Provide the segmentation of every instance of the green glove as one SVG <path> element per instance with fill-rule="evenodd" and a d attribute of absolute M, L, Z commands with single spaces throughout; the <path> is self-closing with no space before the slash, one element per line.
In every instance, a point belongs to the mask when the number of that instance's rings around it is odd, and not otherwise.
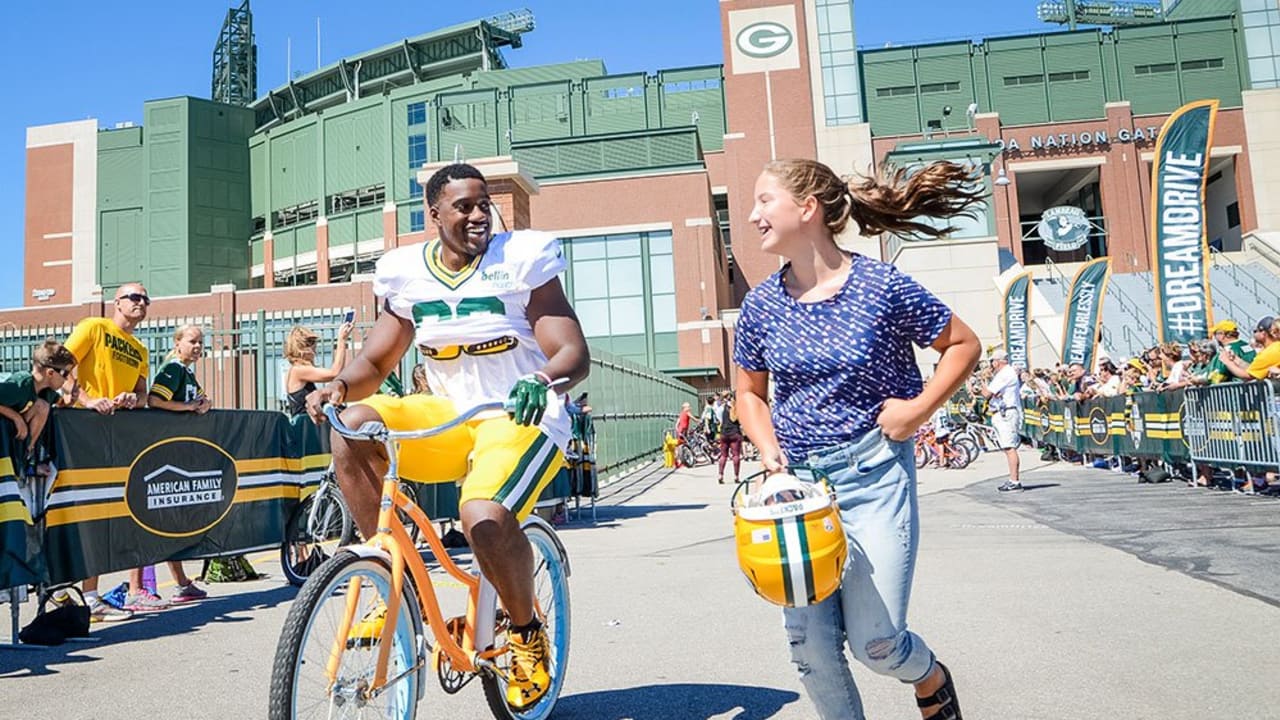
<path fill-rule="evenodd" d="M 506 404 L 508 412 L 512 417 L 514 421 L 521 425 L 535 425 L 540 423 L 548 404 L 548 387 L 538 376 L 530 374 L 520 378 L 511 389 Z"/>

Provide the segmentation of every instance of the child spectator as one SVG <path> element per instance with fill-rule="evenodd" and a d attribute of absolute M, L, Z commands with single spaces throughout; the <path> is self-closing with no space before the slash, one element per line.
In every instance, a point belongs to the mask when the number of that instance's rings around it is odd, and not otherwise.
<path fill-rule="evenodd" d="M 0 414 L 11 421 L 15 428 L 15 438 L 19 441 L 28 440 L 26 457 L 34 459 L 34 452 L 52 407 L 60 401 L 57 389 L 63 386 L 76 363 L 73 355 L 60 343 L 53 338 L 48 338 L 32 352 L 31 372 L 14 372 L 0 384 Z"/>
<path fill-rule="evenodd" d="M 211 402 L 200 386 L 191 367 L 203 354 L 203 330 L 194 325 L 184 325 L 175 332 L 173 349 L 167 357 L 167 361 L 156 376 L 149 391 L 148 407 L 177 412 L 207 413 L 211 406 Z"/>

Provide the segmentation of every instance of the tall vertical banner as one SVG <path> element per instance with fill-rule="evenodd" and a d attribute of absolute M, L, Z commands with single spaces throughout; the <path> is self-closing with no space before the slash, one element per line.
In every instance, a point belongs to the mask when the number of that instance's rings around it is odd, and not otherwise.
<path fill-rule="evenodd" d="M 1161 341 L 1184 343 L 1206 337 L 1212 322 L 1212 307 L 1209 283 L 1209 265 L 1204 202 L 1213 132 L 1219 100 L 1201 100 L 1184 105 L 1174 113 L 1163 126 L 1155 147 L 1152 183 L 1152 232 L 1151 247 L 1156 312 Z"/>
<path fill-rule="evenodd" d="M 1102 257 L 1084 264 L 1075 275 L 1070 290 L 1067 307 L 1062 346 L 1062 364 L 1081 363 L 1087 370 L 1091 370 L 1098 340 L 1103 302 L 1110 269 L 1110 257 Z"/>
<path fill-rule="evenodd" d="M 1004 343 L 1010 365 L 1022 369 L 1029 368 L 1029 329 L 1030 323 L 1029 300 L 1029 291 L 1032 274 L 1028 271 L 1013 278 L 1005 292 L 1003 320 Z"/>

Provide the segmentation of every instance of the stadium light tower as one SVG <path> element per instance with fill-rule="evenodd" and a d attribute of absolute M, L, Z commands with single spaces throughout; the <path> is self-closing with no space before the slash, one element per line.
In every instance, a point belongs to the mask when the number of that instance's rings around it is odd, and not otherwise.
<path fill-rule="evenodd" d="M 238 106 L 249 106 L 256 98 L 256 45 L 252 27 L 252 16 L 248 0 L 244 0 L 239 8 L 228 9 L 213 52 L 213 71 L 210 97 L 215 101 Z"/>
<path fill-rule="evenodd" d="M 1041 21 L 1067 25 L 1072 31 L 1079 24 L 1121 26 L 1158 23 L 1164 21 L 1164 9 L 1159 0 L 1152 0 L 1148 2 L 1133 2 L 1121 0 L 1045 0 L 1037 6 L 1037 15 Z"/>

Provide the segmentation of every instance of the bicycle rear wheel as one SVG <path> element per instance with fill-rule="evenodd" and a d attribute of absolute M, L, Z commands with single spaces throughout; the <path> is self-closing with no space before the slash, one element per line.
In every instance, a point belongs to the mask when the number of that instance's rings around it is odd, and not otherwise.
<path fill-rule="evenodd" d="M 522 712 L 516 712 L 507 705 L 505 697 L 506 682 L 492 673 L 483 673 L 481 677 L 487 702 L 492 713 L 499 720 L 543 720 L 550 716 L 562 689 L 567 668 L 571 628 L 568 580 L 569 568 L 550 529 L 540 524 L 525 525 L 524 531 L 533 549 L 534 561 L 535 609 L 547 633 L 550 650 L 549 666 L 551 686 L 546 694 L 537 704 Z M 508 630 L 505 620 L 500 620 L 495 632 L 495 643 L 505 643 Z M 506 653 L 494 660 L 504 672 L 508 670 L 510 655 Z"/>
<path fill-rule="evenodd" d="M 281 546 L 280 564 L 285 577 L 292 585 L 301 586 L 311 574 L 339 548 L 352 543 L 356 535 L 350 512 L 336 485 L 322 485 L 321 489 L 304 500 L 295 508 L 286 524 L 285 539 Z"/>
<path fill-rule="evenodd" d="M 352 627 L 371 617 L 390 594 L 391 572 L 386 560 L 360 557 L 349 551 L 341 551 L 318 568 L 305 583 L 286 619 L 275 654 L 269 693 L 268 720 L 352 718 L 380 718 L 410 720 L 415 717 L 420 689 L 420 672 L 409 670 L 426 661 L 419 603 L 406 577 L 386 671 L 388 683 L 369 697 L 377 662 L 378 644 L 347 641 L 335 679 L 331 683 L 326 668 L 346 615 L 347 598 L 352 580 L 359 584 L 358 600 L 350 622 Z"/>
<path fill-rule="evenodd" d="M 955 447 L 966 455 L 967 459 L 966 465 L 971 463 L 976 460 L 981 453 L 976 442 L 968 437 L 962 437 L 954 439 L 953 443 Z"/>
<path fill-rule="evenodd" d="M 917 469 L 922 469 L 930 460 L 932 453 L 925 443 L 917 441 L 914 450 L 914 455 L 915 465 Z"/>

